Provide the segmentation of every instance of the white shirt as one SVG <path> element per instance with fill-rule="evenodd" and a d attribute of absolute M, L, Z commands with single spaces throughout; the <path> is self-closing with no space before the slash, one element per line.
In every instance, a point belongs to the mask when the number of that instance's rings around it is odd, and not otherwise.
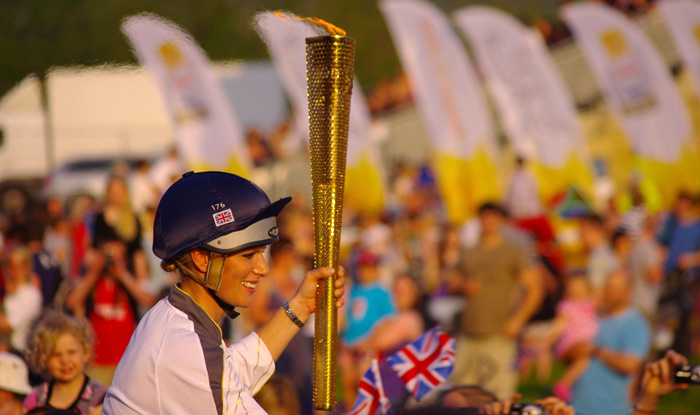
<path fill-rule="evenodd" d="M 510 186 L 506 195 L 505 204 L 510 215 L 514 218 L 526 218 L 540 216 L 545 212 L 539 198 L 536 180 L 525 168 L 519 168 L 512 175 Z"/>
<path fill-rule="evenodd" d="M 103 414 L 244 414 L 253 415 L 266 413 L 252 397 L 259 390 L 274 372 L 275 364 L 266 346 L 256 333 L 252 333 L 240 341 L 228 347 L 223 342 L 220 328 L 189 296 L 177 287 L 173 287 L 168 298 L 159 301 L 144 317 L 138 326 L 119 364 L 104 401 Z"/>
<path fill-rule="evenodd" d="M 39 316 L 42 306 L 42 293 L 38 288 L 30 284 L 24 284 L 11 293 L 5 296 L 3 307 L 9 324 L 12 330 L 10 338 L 11 346 L 17 350 L 22 351 L 26 348 L 28 335 L 32 324 Z"/>

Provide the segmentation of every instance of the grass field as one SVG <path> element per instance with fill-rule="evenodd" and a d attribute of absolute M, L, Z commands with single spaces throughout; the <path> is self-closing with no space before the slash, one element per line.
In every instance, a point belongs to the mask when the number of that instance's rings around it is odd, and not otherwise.
<path fill-rule="evenodd" d="M 687 391 L 681 391 L 670 394 L 662 398 L 659 408 L 658 415 L 696 415 L 700 414 L 700 387 L 690 387 Z M 551 395 L 550 387 L 553 382 L 539 383 L 533 379 L 529 379 L 521 383 L 518 391 L 524 395 L 522 401 L 531 401 L 542 397 Z M 553 372 L 554 374 L 553 378 L 562 372 L 563 366 L 555 366 Z"/>

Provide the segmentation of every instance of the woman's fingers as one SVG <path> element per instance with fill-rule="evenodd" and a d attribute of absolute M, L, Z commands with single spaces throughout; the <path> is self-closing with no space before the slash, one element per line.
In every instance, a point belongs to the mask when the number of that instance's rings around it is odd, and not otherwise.
<path fill-rule="evenodd" d="M 335 272 L 334 268 L 326 267 L 314 269 L 307 273 L 307 277 L 311 278 L 313 281 L 317 282 L 322 279 L 332 276 Z"/>

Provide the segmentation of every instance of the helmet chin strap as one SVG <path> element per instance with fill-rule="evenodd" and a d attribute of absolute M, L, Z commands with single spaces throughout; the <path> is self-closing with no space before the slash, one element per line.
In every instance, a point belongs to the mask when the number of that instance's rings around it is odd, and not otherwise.
<path fill-rule="evenodd" d="M 240 314 L 235 311 L 235 307 L 221 299 L 217 294 L 220 287 L 223 276 L 224 266 L 227 255 L 225 254 L 218 254 L 211 251 L 209 253 L 209 261 L 204 282 L 205 282 L 204 286 L 217 304 L 231 319 L 235 319 Z"/>
<path fill-rule="evenodd" d="M 227 254 L 219 254 L 209 251 L 209 260 L 206 274 L 204 278 L 193 272 L 188 270 L 186 266 L 178 261 L 176 261 L 181 271 L 191 278 L 196 282 L 204 287 L 217 304 L 229 317 L 233 319 L 237 317 L 239 313 L 235 311 L 235 306 L 229 304 L 223 300 L 216 294 L 220 287 L 223 275 L 224 266 Z"/>

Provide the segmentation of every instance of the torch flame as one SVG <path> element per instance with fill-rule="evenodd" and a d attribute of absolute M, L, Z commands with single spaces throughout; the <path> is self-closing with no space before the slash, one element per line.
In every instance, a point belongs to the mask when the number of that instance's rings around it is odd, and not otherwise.
<path fill-rule="evenodd" d="M 345 36 L 346 32 L 342 29 L 319 18 L 311 17 L 302 17 L 289 12 L 283 11 L 275 11 L 274 14 L 278 17 L 283 19 L 290 18 L 300 21 L 314 24 L 322 28 L 327 31 L 331 35 L 336 35 Z"/>

